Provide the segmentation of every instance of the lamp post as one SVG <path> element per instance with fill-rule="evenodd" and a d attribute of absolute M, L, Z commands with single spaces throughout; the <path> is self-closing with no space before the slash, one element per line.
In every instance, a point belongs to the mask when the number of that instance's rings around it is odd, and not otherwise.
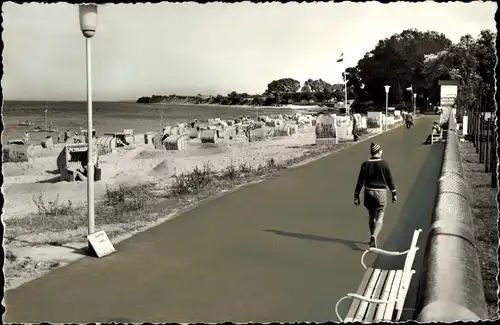
<path fill-rule="evenodd" d="M 90 38 L 94 36 L 97 26 L 97 5 L 93 4 L 85 4 L 79 6 L 79 10 L 80 28 L 84 37 L 86 38 L 86 72 L 87 94 L 87 109 L 88 113 L 87 138 L 88 149 L 87 170 L 87 194 L 88 216 L 88 235 L 94 233 L 95 224 L 94 213 L 94 179 L 93 146 L 93 132 L 92 109 L 92 95 L 91 62 L 91 42 Z"/>
<path fill-rule="evenodd" d="M 415 115 L 416 111 L 416 99 L 417 95 L 415 92 L 413 95 L 413 115 Z"/>
<path fill-rule="evenodd" d="M 347 76 L 349 73 L 348 74 L 345 70 L 344 73 L 344 78 L 345 98 L 345 102 L 346 116 L 350 115 L 349 114 L 348 109 L 347 96 L 348 98 L 347 87 Z"/>
<path fill-rule="evenodd" d="M 384 123 L 385 131 L 387 131 L 387 123 L 388 107 L 388 96 L 389 90 L 391 86 L 387 85 L 385 85 L 384 88 L 385 88 L 386 98 L 386 106 L 385 115 L 385 119 Z"/>

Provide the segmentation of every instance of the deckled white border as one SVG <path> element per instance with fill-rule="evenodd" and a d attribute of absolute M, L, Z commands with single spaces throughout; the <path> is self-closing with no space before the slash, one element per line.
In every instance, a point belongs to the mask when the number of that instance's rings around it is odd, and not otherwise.
<path fill-rule="evenodd" d="M 497 79 L 496 70 L 498 65 L 499 55 L 498 57 L 497 47 L 498 29 L 496 32 L 497 34 L 494 40 L 495 50 L 496 62 L 494 70 L 494 77 L 495 85 L 494 96 L 493 100 L 495 107 L 495 115 L 494 119 L 495 123 L 496 151 L 496 171 L 497 201 L 497 210 L 499 211 L 497 219 L 497 234 L 498 238 L 497 247 L 497 275 L 496 279 L 497 283 L 497 316 L 500 312 L 500 308 L 498 303 L 500 299 L 500 283 L 498 277 L 500 274 L 500 259 L 498 253 L 499 248 L 500 250 L 500 233 L 498 230 L 498 225 L 500 222 L 500 203 L 498 199 L 498 196 L 500 193 L 498 178 L 499 174 L 499 167 L 500 165 L 498 152 L 499 144 L 499 131 L 497 126 L 497 122 L 498 104 L 496 100 L 497 92 Z"/>

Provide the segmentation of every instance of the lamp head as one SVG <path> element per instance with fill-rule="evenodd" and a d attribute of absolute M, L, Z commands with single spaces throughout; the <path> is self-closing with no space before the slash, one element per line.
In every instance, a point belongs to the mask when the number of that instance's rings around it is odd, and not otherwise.
<path fill-rule="evenodd" d="M 413 97 L 416 98 L 417 96 L 416 92 L 415 94 L 414 92 Z"/>
<path fill-rule="evenodd" d="M 389 88 L 392 86 L 386 85 L 383 87 L 385 88 L 385 92 L 388 93 L 389 92 Z"/>
<path fill-rule="evenodd" d="M 79 10 L 80 28 L 84 37 L 89 38 L 93 37 L 95 33 L 97 26 L 97 4 L 83 4 L 79 6 Z"/>

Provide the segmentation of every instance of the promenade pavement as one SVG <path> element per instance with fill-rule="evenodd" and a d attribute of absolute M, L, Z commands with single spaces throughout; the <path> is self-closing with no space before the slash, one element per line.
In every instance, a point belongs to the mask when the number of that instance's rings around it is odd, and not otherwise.
<path fill-rule="evenodd" d="M 360 261 L 361 254 L 367 248 L 368 234 L 367 216 L 364 208 L 353 206 L 353 193 L 360 165 L 368 157 L 370 141 L 379 142 L 393 170 L 399 198 L 396 204 L 389 204 L 379 241 L 382 248 L 403 250 L 408 248 L 414 228 L 424 229 L 418 244 L 421 248 L 415 262 L 415 268 L 419 271 L 431 216 L 444 145 L 422 146 L 436 117 L 425 116 L 417 120 L 411 131 L 401 127 L 306 165 L 285 171 L 266 181 L 246 187 L 215 200 L 211 200 L 172 220 L 115 245 L 118 252 L 102 259 L 86 257 L 7 292 L 5 301 L 7 309 L 6 322 L 38 323 L 44 321 L 74 323 L 103 322 L 252 322 L 336 321 L 334 309 L 336 301 L 348 292 L 355 292 L 364 274 Z M 367 260 L 381 268 L 402 266 L 402 258 L 377 258 L 371 256 Z M 410 290 L 407 306 L 411 311 L 419 276 L 417 272 Z"/>

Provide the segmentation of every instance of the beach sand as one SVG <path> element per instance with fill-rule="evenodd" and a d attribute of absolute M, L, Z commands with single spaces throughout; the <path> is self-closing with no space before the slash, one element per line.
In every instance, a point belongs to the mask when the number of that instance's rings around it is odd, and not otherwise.
<path fill-rule="evenodd" d="M 173 175 L 190 172 L 196 167 L 201 167 L 208 162 L 215 171 L 223 170 L 231 164 L 237 167 L 246 163 L 256 168 L 260 165 L 265 166 L 268 160 L 272 158 L 278 163 L 302 156 L 313 147 L 316 138 L 313 126 L 302 126 L 298 133 L 291 136 L 270 138 L 262 141 L 250 142 L 244 135 L 236 136 L 231 140 L 222 138 L 217 144 L 202 144 L 199 139 L 190 139 L 185 151 L 177 151 L 155 150 L 152 144 L 145 144 L 143 134 L 137 134 L 135 143 L 129 147 L 115 149 L 112 153 L 100 157 L 99 165 L 102 169 L 102 180 L 95 183 L 95 200 L 100 200 L 108 188 L 116 187 L 122 184 L 132 185 L 152 182 L 160 186 L 171 184 L 174 180 Z M 3 213 L 4 220 L 25 217 L 38 211 L 33 197 L 42 197 L 44 201 L 71 201 L 73 206 L 85 206 L 86 200 L 87 182 L 60 182 L 55 159 L 62 149 L 62 145 L 58 145 L 51 149 L 38 150 L 36 159 L 29 167 L 27 163 L 3 163 L 5 203 Z M 38 233 L 23 235 L 18 238 L 6 238 L 7 257 L 5 265 L 6 289 L 10 289 L 81 257 L 81 251 L 86 245 L 86 229 L 80 228 L 56 233 Z M 144 230 L 175 216 L 176 210 L 168 215 L 161 216 L 152 222 L 125 224 L 119 224 L 122 235 L 109 237 L 116 243 L 140 231 Z M 81 238 L 76 242 L 70 242 L 60 246 L 36 244 L 42 241 L 46 243 L 48 238 L 56 240 L 66 237 Z M 113 225 L 106 225 L 98 230 L 113 231 Z M 379 134 L 373 131 L 372 135 Z M 347 138 L 343 141 L 352 140 Z"/>

